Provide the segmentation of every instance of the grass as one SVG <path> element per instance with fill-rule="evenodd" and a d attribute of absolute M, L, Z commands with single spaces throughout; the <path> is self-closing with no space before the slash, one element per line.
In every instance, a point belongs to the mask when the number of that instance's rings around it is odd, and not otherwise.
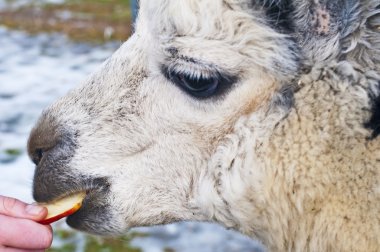
<path fill-rule="evenodd" d="M 121 252 L 119 251 L 128 252 L 142 252 L 142 250 L 134 247 L 130 244 L 133 238 L 138 237 L 143 237 L 147 236 L 146 234 L 134 233 L 133 232 L 119 238 L 104 238 L 87 235 L 84 236 L 84 248 L 80 251 L 87 252 L 104 252 Z M 47 252 L 73 252 L 78 251 L 78 239 L 83 239 L 80 237 L 78 237 L 78 233 L 75 231 L 63 229 L 58 229 L 54 231 L 54 239 L 59 240 L 60 246 L 53 247 L 47 250 Z M 168 250 L 171 252 L 174 250 Z"/>
<path fill-rule="evenodd" d="M 13 148 L 7 148 L 9 149 L 4 149 L 0 150 L 0 163 L 7 163 L 12 162 L 20 156 L 21 156 L 23 152 L 21 149 Z"/>
<path fill-rule="evenodd" d="M 7 149 L 4 151 L 7 155 L 12 156 L 20 156 L 22 153 L 23 152 L 19 149 Z"/>
<path fill-rule="evenodd" d="M 103 238 L 103 239 L 98 238 L 94 237 L 88 237 L 86 241 L 85 250 L 86 252 L 95 251 L 107 251 L 111 252 L 112 251 L 137 252 L 141 252 L 142 250 L 138 248 L 134 248 L 130 246 L 131 237 L 126 237 L 118 239 Z"/>
<path fill-rule="evenodd" d="M 131 13 L 129 0 L 67 0 L 62 4 L 46 4 L 42 5 L 35 1 L 32 1 L 28 4 L 16 9 L 11 9 L 0 11 L 0 23 L 11 29 L 17 29 L 26 31 L 32 34 L 43 32 L 61 32 L 67 34 L 68 37 L 75 41 L 83 41 L 88 42 L 101 43 L 112 40 L 124 41 L 128 38 L 131 32 Z"/>

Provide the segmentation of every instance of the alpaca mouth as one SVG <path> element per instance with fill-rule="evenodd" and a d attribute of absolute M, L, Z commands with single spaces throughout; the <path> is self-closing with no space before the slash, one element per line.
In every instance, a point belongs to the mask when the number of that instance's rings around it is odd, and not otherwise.
<path fill-rule="evenodd" d="M 103 234 L 109 230 L 104 230 L 105 223 L 109 222 L 112 218 L 111 212 L 111 208 L 108 202 L 109 188 L 94 188 L 89 190 L 88 190 L 81 207 L 78 211 L 71 215 L 67 217 L 66 221 L 69 226 L 75 229 L 88 232 L 94 234 Z"/>
<path fill-rule="evenodd" d="M 33 197 L 38 202 L 53 202 L 61 199 L 67 196 L 80 192 L 86 192 L 85 198 L 83 199 L 82 204 L 78 211 L 68 216 L 66 220 L 69 225 L 74 228 L 96 234 L 100 232 L 104 233 L 101 228 L 102 223 L 99 223 L 100 220 L 104 220 L 109 218 L 110 208 L 108 204 L 108 199 L 110 191 L 110 187 L 109 179 L 105 177 L 97 177 L 85 176 L 81 174 L 75 174 L 67 172 L 58 173 L 58 169 L 52 169 L 50 174 L 36 172 L 34 179 L 33 190 Z"/>

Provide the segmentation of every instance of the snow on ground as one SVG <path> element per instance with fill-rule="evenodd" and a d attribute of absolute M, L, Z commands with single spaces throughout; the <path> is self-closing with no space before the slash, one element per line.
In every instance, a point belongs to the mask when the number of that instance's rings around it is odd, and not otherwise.
<path fill-rule="evenodd" d="M 94 47 L 86 44 L 77 44 L 70 42 L 62 35 L 56 34 L 51 35 L 43 34 L 31 36 L 22 32 L 12 31 L 0 27 L 0 195 L 12 196 L 27 202 L 32 202 L 31 187 L 34 166 L 27 156 L 26 151 L 26 144 L 28 133 L 44 107 L 45 107 L 77 85 L 91 72 L 101 64 L 118 47 L 117 43 Z M 132 244 L 142 248 L 146 252 L 162 251 L 168 247 L 184 252 L 196 251 L 201 252 L 234 252 L 261 251 L 256 243 L 243 236 L 216 225 L 195 223 L 179 223 L 170 225 L 135 229 L 137 231 L 151 234 L 147 237 L 134 238 Z"/>
<path fill-rule="evenodd" d="M 69 42 L 61 35 L 49 35 L 43 34 L 31 37 L 21 32 L 9 31 L 0 27 L 0 157 L 0 194 L 12 196 L 25 200 L 31 201 L 30 189 L 33 166 L 27 157 L 25 147 L 28 133 L 43 108 L 65 93 L 76 85 L 108 56 L 115 50 L 116 46 L 112 45 L 94 48 L 84 44 L 73 44 Z M 21 151 L 21 156 L 6 154 L 7 150 L 14 150 Z"/>
<path fill-rule="evenodd" d="M 59 4 L 64 2 L 64 0 L 0 0 L 0 9 L 8 8 L 11 9 L 19 8 L 20 7 L 31 3 L 42 4 L 47 4 L 45 3 L 54 4 Z"/>

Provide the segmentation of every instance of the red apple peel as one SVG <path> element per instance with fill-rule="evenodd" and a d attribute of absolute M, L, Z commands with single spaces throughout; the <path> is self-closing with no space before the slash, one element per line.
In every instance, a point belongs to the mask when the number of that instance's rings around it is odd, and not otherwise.
<path fill-rule="evenodd" d="M 38 205 L 46 207 L 48 211 L 48 214 L 45 219 L 37 222 L 44 225 L 48 225 L 65 217 L 73 214 L 77 211 L 79 210 L 82 205 L 82 202 L 86 195 L 85 191 L 80 193 L 74 194 L 63 198 L 59 200 L 55 201 L 51 203 L 39 203 Z"/>

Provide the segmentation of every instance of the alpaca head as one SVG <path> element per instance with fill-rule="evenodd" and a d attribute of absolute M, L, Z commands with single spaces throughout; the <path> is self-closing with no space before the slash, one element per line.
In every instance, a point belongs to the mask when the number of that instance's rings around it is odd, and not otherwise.
<path fill-rule="evenodd" d="M 215 152 L 234 130 L 242 119 L 267 111 L 287 110 L 291 106 L 292 96 L 291 85 L 299 72 L 300 60 L 325 60 L 334 55 L 337 41 L 338 24 L 344 15 L 330 11 L 340 9 L 342 13 L 347 14 L 352 1 L 336 1 L 316 4 L 312 1 L 291 0 L 281 1 L 209 0 L 195 1 L 158 0 L 154 1 L 142 1 L 135 34 L 82 85 L 57 101 L 43 112 L 29 139 L 29 154 L 36 165 L 33 194 L 37 201 L 49 201 L 84 189 L 88 193 L 82 208 L 68 219 L 68 223 L 75 228 L 98 234 L 118 234 L 133 226 L 161 224 L 181 220 L 207 220 L 211 218 L 199 204 L 199 187 L 201 179 L 206 176 Z M 299 14 L 311 8 L 317 11 L 316 20 L 309 16 Z M 274 122 L 282 118 L 281 113 L 274 112 Z M 320 43 L 329 49 L 320 54 Z M 255 173 L 254 166 L 250 172 Z"/>

